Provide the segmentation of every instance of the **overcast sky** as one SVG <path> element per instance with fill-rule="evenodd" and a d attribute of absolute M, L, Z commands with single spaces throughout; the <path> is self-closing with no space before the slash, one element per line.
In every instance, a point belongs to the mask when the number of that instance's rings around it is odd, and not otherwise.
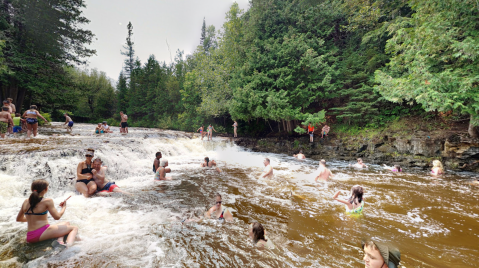
<path fill-rule="evenodd" d="M 158 61 L 170 63 L 170 54 L 166 43 L 167 39 L 173 59 L 177 50 L 182 50 L 187 54 L 191 54 L 199 43 L 203 18 L 205 17 L 207 26 L 213 24 L 217 30 L 220 29 L 225 19 L 225 14 L 235 1 L 228 0 L 93 0 L 86 0 L 87 7 L 84 11 L 84 16 L 91 21 L 85 28 L 90 30 L 96 35 L 91 47 L 97 50 L 97 55 L 90 58 L 88 68 L 94 68 L 106 72 L 109 77 L 116 81 L 122 68 L 125 57 L 119 53 L 126 41 L 128 21 L 132 21 L 134 47 L 140 60 L 143 64 L 152 53 Z M 236 0 L 241 9 L 247 10 L 249 5 L 248 0 Z"/>

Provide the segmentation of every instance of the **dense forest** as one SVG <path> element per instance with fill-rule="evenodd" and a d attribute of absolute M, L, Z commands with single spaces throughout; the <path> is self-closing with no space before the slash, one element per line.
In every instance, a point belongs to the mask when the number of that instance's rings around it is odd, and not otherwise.
<path fill-rule="evenodd" d="M 24 109 L 31 104 L 39 105 L 41 112 L 49 113 L 59 121 L 63 112 L 69 112 L 76 122 L 94 122 L 107 119 L 112 124 L 117 124 L 120 110 L 128 114 L 132 126 L 155 127 L 194 131 L 202 124 L 213 123 L 219 132 L 231 131 L 232 120 L 238 120 L 240 134 L 259 135 L 302 132 L 298 126 L 309 122 L 355 125 L 373 128 L 381 127 L 404 116 L 436 116 L 441 113 L 457 118 L 470 120 L 469 134 L 476 136 L 479 123 L 479 3 L 474 0 L 252 0 L 247 11 L 241 10 L 235 2 L 225 16 L 225 21 L 220 30 L 206 24 L 198 25 L 201 36 L 196 49 L 190 56 L 178 50 L 172 63 L 160 62 L 152 55 L 143 63 L 135 56 L 134 24 L 129 23 L 125 32 L 126 42 L 122 52 L 126 62 L 114 86 L 102 71 L 81 69 L 87 58 L 97 52 L 87 48 L 94 38 L 93 32 L 81 28 L 90 21 L 80 14 L 85 5 L 83 0 L 0 0 L 0 98 L 12 97 L 17 106 Z"/>

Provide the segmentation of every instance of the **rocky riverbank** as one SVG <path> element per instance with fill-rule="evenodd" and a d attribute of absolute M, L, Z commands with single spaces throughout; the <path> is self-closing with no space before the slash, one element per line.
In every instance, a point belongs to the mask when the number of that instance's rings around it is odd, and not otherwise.
<path fill-rule="evenodd" d="M 309 137 L 289 138 L 272 137 L 268 138 L 238 138 L 234 140 L 236 144 L 258 152 L 282 153 L 292 155 L 297 153 L 301 149 L 308 158 L 318 159 L 354 160 L 359 157 L 370 163 L 394 165 L 398 164 L 404 167 L 413 167 L 426 169 L 430 167 L 433 159 L 440 159 L 447 169 L 479 172 L 479 140 L 470 138 L 467 133 L 443 133 L 443 135 L 419 131 L 409 135 L 397 135 L 393 133 L 380 133 L 369 136 L 344 136 L 332 134 L 328 137 L 323 139 L 316 137 L 313 143 L 309 143 Z"/>

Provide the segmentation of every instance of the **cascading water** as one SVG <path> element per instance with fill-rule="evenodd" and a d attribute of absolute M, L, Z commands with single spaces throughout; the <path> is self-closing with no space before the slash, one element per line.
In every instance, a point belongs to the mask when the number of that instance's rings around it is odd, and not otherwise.
<path fill-rule="evenodd" d="M 313 180 L 318 161 L 298 161 L 290 156 L 248 152 L 236 146 L 228 139 L 216 138 L 211 142 L 203 141 L 189 133 L 131 128 L 129 135 L 120 135 L 117 127 L 114 134 L 92 135 L 94 126 L 86 124 L 75 124 L 73 136 L 68 135 L 56 124 L 53 129 L 41 129 L 39 137 L 31 140 L 13 139 L 2 140 L 0 146 L 0 180 L 2 184 L 0 199 L 0 266 L 16 266 L 21 263 L 28 267 L 249 267 L 362 267 L 361 237 L 371 237 L 392 242 L 401 250 L 403 267 L 474 267 L 479 253 L 478 203 L 479 189 L 467 184 L 472 174 L 459 175 L 453 174 L 434 179 L 421 170 L 401 174 L 391 174 L 377 165 L 360 171 L 349 168 L 345 162 L 328 162 L 335 179 L 327 183 L 316 184 Z M 26 223 L 16 223 L 15 219 L 22 202 L 30 193 L 31 182 L 36 179 L 46 179 L 51 183 L 47 197 L 53 198 L 56 206 L 67 197 L 73 195 L 67 203 L 66 212 L 60 221 L 69 221 L 78 227 L 82 240 L 70 248 L 59 252 L 50 250 L 48 241 L 30 245 L 25 243 Z M 133 197 L 121 196 L 85 198 L 74 191 L 77 164 L 84 159 L 83 151 L 87 148 L 95 148 L 95 157 L 101 157 L 108 169 L 107 177 L 125 190 L 132 193 Z M 344 206 L 330 198 L 338 190 L 349 190 L 355 183 L 365 186 L 365 215 L 358 218 L 345 215 Z M 213 220 L 181 225 L 181 220 L 194 215 L 200 215 L 214 204 L 214 197 L 217 192 L 223 194 L 223 204 L 231 209 L 235 218 L 233 223 L 221 224 Z M 254 221 L 262 223 L 276 246 L 274 250 L 259 250 L 251 245 L 247 235 L 247 226 Z M 152 162 L 157 151 L 162 152 L 172 170 L 173 181 L 153 182 Z M 275 171 L 275 180 L 258 179 L 262 169 L 264 156 L 270 158 Z M 223 173 L 198 168 L 205 155 L 217 161 Z M 49 215 L 50 224 L 56 223 Z"/>

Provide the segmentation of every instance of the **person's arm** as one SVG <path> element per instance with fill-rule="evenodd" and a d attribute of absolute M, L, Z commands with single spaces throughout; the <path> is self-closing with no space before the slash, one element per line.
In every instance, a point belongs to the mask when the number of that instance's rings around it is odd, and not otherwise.
<path fill-rule="evenodd" d="M 165 173 L 171 173 L 171 168 L 165 168 L 164 171 L 165 169 Z"/>
<path fill-rule="evenodd" d="M 231 222 L 233 221 L 233 216 L 229 210 L 227 209 L 224 214 L 223 216 L 226 221 Z"/>
<path fill-rule="evenodd" d="M 333 178 L 333 174 L 329 169 L 329 178 Z"/>
<path fill-rule="evenodd" d="M 81 174 L 82 166 L 82 162 L 78 164 L 77 169 L 77 178 L 80 179 L 90 179 L 92 178 L 92 174 L 88 173 L 89 174 Z"/>
<path fill-rule="evenodd" d="M 352 207 L 351 203 L 350 203 L 346 200 L 338 198 L 339 195 L 341 191 L 337 191 L 333 197 L 333 199 L 347 205 L 349 209 L 352 209 Z"/>
<path fill-rule="evenodd" d="M 53 200 L 48 198 L 48 199 L 44 200 L 46 201 L 47 208 L 49 211 L 49 212 L 55 220 L 59 220 L 63 215 L 66 209 L 66 201 L 62 202 L 60 205 L 62 208 L 60 212 L 58 212 L 54 205 L 54 204 Z"/>
<path fill-rule="evenodd" d="M 48 123 L 48 122 L 37 110 L 36 112 L 37 116 L 38 116 L 44 120 L 44 121 Z"/>
<path fill-rule="evenodd" d="M 157 158 L 155 158 L 154 162 L 155 172 L 159 167 L 159 162 Z"/>
<path fill-rule="evenodd" d="M 217 132 L 213 126 L 212 129 L 212 130 L 216 132 Z"/>
<path fill-rule="evenodd" d="M 211 208 L 207 211 L 205 213 L 205 218 L 211 218 L 211 215 L 213 207 Z"/>
<path fill-rule="evenodd" d="M 93 177 L 98 179 L 102 181 L 104 181 L 104 180 L 106 176 L 106 171 L 105 173 L 106 167 L 101 167 L 100 171 L 98 171 L 94 169 L 92 169 L 92 171 Z"/>
<path fill-rule="evenodd" d="M 261 177 L 264 178 L 267 176 L 271 175 L 272 171 L 272 168 L 269 164 L 268 169 L 268 171 Z"/>
<path fill-rule="evenodd" d="M 26 117 L 27 113 L 27 112 L 26 110 L 22 116 L 22 118 L 26 118 L 27 116 Z"/>
<path fill-rule="evenodd" d="M 25 200 L 21 207 L 16 219 L 17 222 L 27 222 L 27 220 L 24 214 L 24 212 L 23 207 L 26 201 Z"/>
<path fill-rule="evenodd" d="M 8 114 L 8 120 L 11 125 L 14 125 L 13 120 L 10 114 Z"/>

